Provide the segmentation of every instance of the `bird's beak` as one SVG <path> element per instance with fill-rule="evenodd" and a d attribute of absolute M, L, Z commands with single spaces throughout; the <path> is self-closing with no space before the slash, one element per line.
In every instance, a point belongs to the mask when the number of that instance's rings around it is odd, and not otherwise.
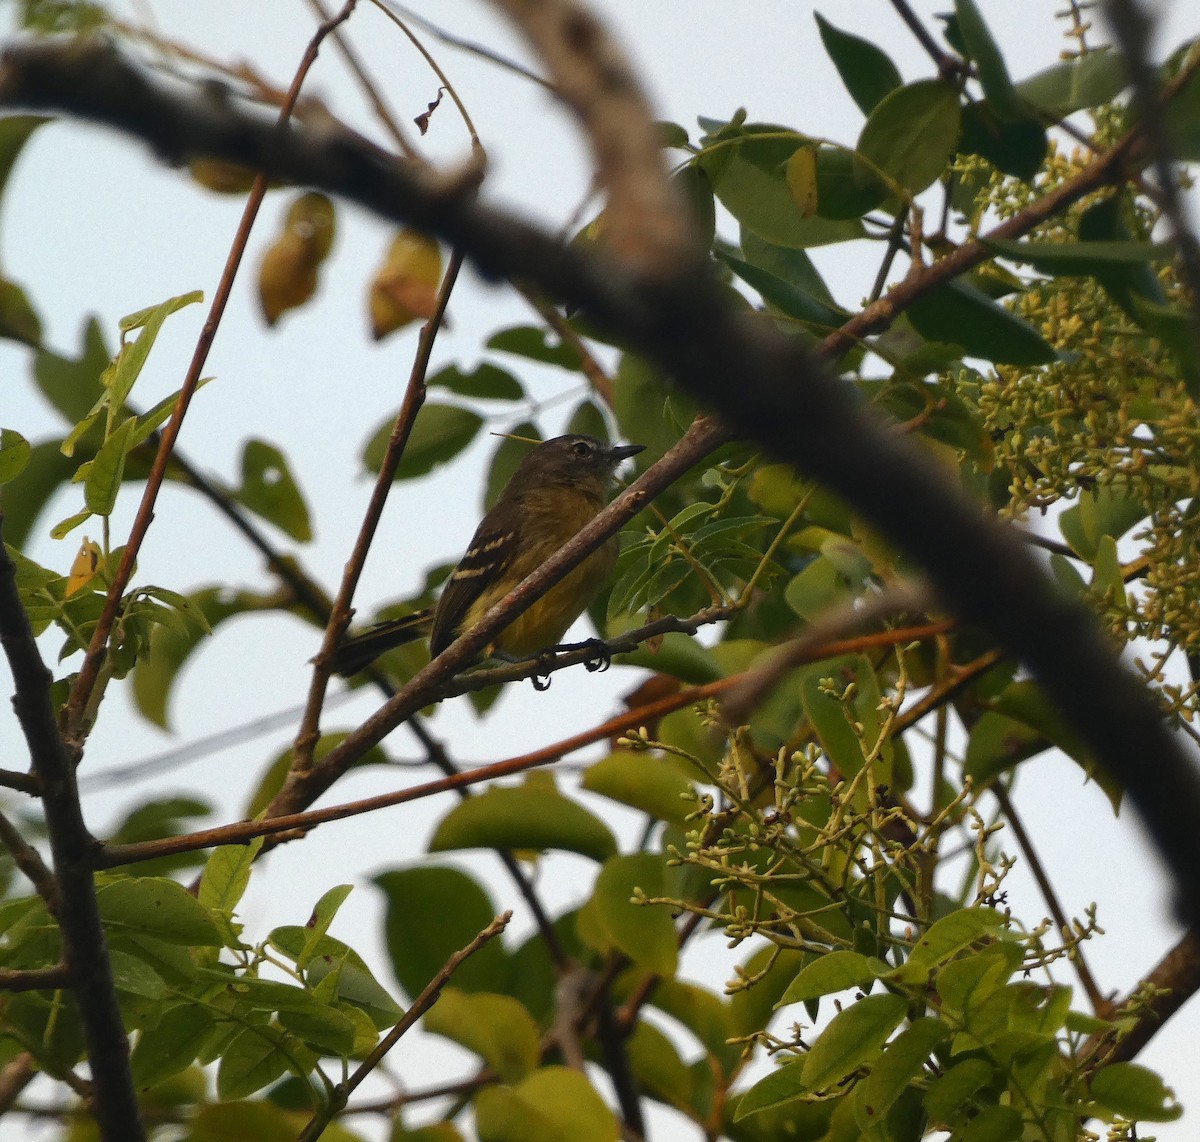
<path fill-rule="evenodd" d="M 607 458 L 609 463 L 614 467 L 624 460 L 637 454 L 644 450 L 645 446 L 637 444 L 615 446 L 607 450 Z"/>

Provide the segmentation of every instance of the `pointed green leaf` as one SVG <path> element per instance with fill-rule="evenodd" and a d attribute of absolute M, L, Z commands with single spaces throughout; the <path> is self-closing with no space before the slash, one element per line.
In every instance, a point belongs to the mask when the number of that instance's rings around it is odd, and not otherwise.
<path fill-rule="evenodd" d="M 921 191 L 941 176 L 958 142 L 961 123 L 961 110 L 958 93 L 953 86 L 940 80 L 926 80 L 892 90 L 872 111 L 859 137 L 856 150 L 873 167 L 902 187 L 914 193 Z"/>
<path fill-rule="evenodd" d="M 928 971 L 952 958 L 969 945 L 1003 927 L 1005 919 L 997 910 L 982 906 L 957 910 L 935 922 L 917 941 L 904 965 L 895 972 L 895 978 L 914 983 L 923 978 Z"/>
<path fill-rule="evenodd" d="M 204 907 L 231 915 L 242 897 L 249 882 L 252 865 L 262 846 L 264 838 L 260 837 L 251 840 L 248 844 L 218 846 L 211 854 L 202 873 L 197 898 Z"/>
<path fill-rule="evenodd" d="M 324 937 L 341 906 L 352 892 L 354 886 L 346 884 L 337 886 L 326 891 L 315 905 L 306 927 L 308 934 L 304 947 L 296 959 L 297 966 L 302 970 L 306 967 L 320 942 Z"/>
<path fill-rule="evenodd" d="M 791 982 L 776 1006 L 783 1006 L 854 988 L 864 987 L 887 974 L 890 970 L 887 964 L 874 957 L 868 957 L 850 950 L 836 950 L 820 956 L 804 967 Z"/>
<path fill-rule="evenodd" d="M 1024 106 L 1014 88 L 1002 55 L 974 0 L 955 0 L 955 15 L 970 56 L 974 61 L 989 106 L 1001 120 L 1011 122 L 1024 118 L 1026 114 Z"/>
<path fill-rule="evenodd" d="M 168 299 L 161 303 L 125 317 L 118 323 L 122 334 L 142 329 L 136 340 L 124 343 L 114 363 L 114 368 L 108 383 L 110 408 L 118 409 L 122 408 L 148 357 L 150 351 L 167 317 L 184 307 L 202 301 L 204 296 L 200 290 Z"/>
<path fill-rule="evenodd" d="M 980 1057 L 970 1057 L 952 1065 L 930 1084 L 923 1099 L 932 1124 L 948 1124 L 961 1114 L 978 1091 L 992 1081 L 994 1069 L 991 1063 Z"/>
<path fill-rule="evenodd" d="M 876 44 L 841 30 L 828 22 L 820 13 L 814 13 L 821 39 L 827 53 L 834 64 L 847 90 L 864 115 L 869 115 L 884 97 L 902 84 L 902 78 L 894 63 Z"/>
<path fill-rule="evenodd" d="M 914 302 L 907 312 L 912 325 L 925 339 L 959 345 L 967 355 L 999 363 L 1029 365 L 1049 363 L 1057 358 L 1056 352 L 1032 326 L 973 287 L 961 282 L 949 282 Z"/>
<path fill-rule="evenodd" d="M 807 1056 L 787 1062 L 753 1085 L 739 1100 L 735 1115 L 736 1122 L 750 1115 L 797 1100 L 809 1092 L 809 1088 L 803 1079 Z"/>
<path fill-rule="evenodd" d="M 921 1075 L 933 1049 L 952 1034 L 951 1028 L 938 1018 L 926 1016 L 915 1020 L 888 1044 L 881 1055 L 872 1065 L 870 1075 L 856 1087 L 856 1117 L 864 1132 L 877 1128 L 886 1118 L 888 1112 L 912 1081 Z"/>
<path fill-rule="evenodd" d="M 1124 240 L 1061 242 L 1010 240 L 989 240 L 985 244 L 1006 259 L 1029 264 L 1041 272 L 1056 276 L 1089 276 L 1099 269 L 1118 269 L 1122 267 L 1170 260 L 1174 254 L 1171 244 Z"/>
<path fill-rule="evenodd" d="M 131 1063 L 135 1083 L 142 1089 L 154 1086 L 185 1069 L 195 1061 L 203 1045 L 212 1032 L 215 1025 L 214 1014 L 201 1004 L 183 1003 L 166 1010 L 156 1025 L 141 1032 L 131 1053 Z"/>
<path fill-rule="evenodd" d="M 131 434 L 136 424 L 136 418 L 130 417 L 122 422 L 104 442 L 88 469 L 85 485 L 85 501 L 90 512 L 102 516 L 109 516 L 114 508 L 124 471 Z"/>
<path fill-rule="evenodd" d="M 1052 66 L 1016 84 L 1016 91 L 1020 98 L 1053 118 L 1064 118 L 1076 111 L 1108 103 L 1114 99 L 1126 85 L 1124 65 L 1119 53 L 1114 50 L 1098 49 Z"/>
<path fill-rule="evenodd" d="M 508 353 L 531 360 L 554 365 L 573 371 L 580 371 L 581 358 L 578 352 L 572 345 L 559 341 L 547 329 L 530 326 L 517 326 L 501 330 L 489 337 L 486 343 L 487 348 Z"/>
<path fill-rule="evenodd" d="M 831 330 L 841 325 L 848 317 L 847 313 L 807 293 L 801 288 L 776 276 L 771 273 L 723 251 L 718 251 L 721 258 L 739 277 L 757 291 L 768 304 L 787 316 L 792 317 L 820 330 Z"/>
<path fill-rule="evenodd" d="M 820 1091 L 834 1085 L 879 1053 L 884 1042 L 905 1016 L 908 1002 L 901 995 L 881 994 L 860 999 L 839 1013 L 821 1033 L 807 1056 L 804 1079 L 812 1091 Z"/>
<path fill-rule="evenodd" d="M 246 1097 L 264 1088 L 277 1079 L 287 1069 L 289 1060 L 285 1045 L 287 1038 L 281 1031 L 266 1025 L 243 1028 L 233 1037 L 222 1052 L 217 1074 L 217 1094 L 224 1101 Z"/>

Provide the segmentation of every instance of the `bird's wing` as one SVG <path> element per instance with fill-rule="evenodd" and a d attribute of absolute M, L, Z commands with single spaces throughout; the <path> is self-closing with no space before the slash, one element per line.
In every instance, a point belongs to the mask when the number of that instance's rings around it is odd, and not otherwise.
<path fill-rule="evenodd" d="M 519 547 L 519 536 L 516 530 L 498 530 L 485 519 L 475 534 L 467 551 L 451 575 L 437 604 L 430 641 L 431 654 L 436 657 L 454 641 L 469 610 L 479 597 L 501 577 L 512 561 Z"/>

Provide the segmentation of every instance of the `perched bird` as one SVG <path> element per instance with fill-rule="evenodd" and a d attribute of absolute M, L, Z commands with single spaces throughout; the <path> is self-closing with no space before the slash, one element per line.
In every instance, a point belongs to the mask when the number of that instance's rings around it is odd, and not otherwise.
<path fill-rule="evenodd" d="M 387 650 L 417 638 L 430 628 L 430 652 L 435 658 L 462 633 L 475 625 L 492 606 L 562 547 L 605 506 L 616 465 L 644 449 L 641 445 L 606 446 L 590 435 L 567 434 L 539 443 L 525 456 L 491 510 L 487 512 L 434 607 L 365 629 L 344 639 L 332 654 L 331 670 L 346 677 L 355 674 Z M 514 659 L 528 658 L 558 643 L 573 621 L 582 613 L 612 571 L 619 549 L 614 535 L 497 634 L 485 654 Z"/>

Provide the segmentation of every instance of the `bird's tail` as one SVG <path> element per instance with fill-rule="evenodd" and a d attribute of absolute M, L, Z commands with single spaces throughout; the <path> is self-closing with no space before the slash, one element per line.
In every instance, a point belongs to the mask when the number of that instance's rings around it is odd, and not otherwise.
<path fill-rule="evenodd" d="M 361 671 L 382 654 L 395 647 L 417 639 L 428 633 L 432 622 L 433 608 L 429 607 L 397 619 L 382 622 L 344 638 L 334 651 L 330 661 L 331 672 L 348 678 Z"/>

